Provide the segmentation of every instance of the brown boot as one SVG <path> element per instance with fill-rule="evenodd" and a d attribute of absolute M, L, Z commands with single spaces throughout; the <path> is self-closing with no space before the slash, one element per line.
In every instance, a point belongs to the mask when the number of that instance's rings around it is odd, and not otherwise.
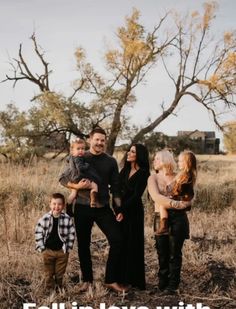
<path fill-rule="evenodd" d="M 94 191 L 91 191 L 90 194 L 90 205 L 92 208 L 96 208 L 97 206 L 97 202 L 98 204 L 97 198 L 98 192 Z"/>
<path fill-rule="evenodd" d="M 157 233 L 158 236 L 163 235 L 169 235 L 168 219 L 166 218 L 162 218 L 164 219 L 160 219 L 160 225 L 158 230 Z"/>

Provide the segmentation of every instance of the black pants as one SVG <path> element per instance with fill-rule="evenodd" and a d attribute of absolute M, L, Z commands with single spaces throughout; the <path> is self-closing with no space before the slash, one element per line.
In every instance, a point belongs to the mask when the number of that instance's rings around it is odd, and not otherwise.
<path fill-rule="evenodd" d="M 83 282 L 93 282 L 93 277 L 91 255 L 90 250 L 91 232 L 94 221 L 105 235 L 107 237 L 110 247 L 108 258 L 106 266 L 105 281 L 107 283 L 111 283 L 119 281 L 120 271 L 120 266 L 122 245 L 122 241 L 121 232 L 112 210 L 108 207 L 100 208 L 92 208 L 86 205 L 78 205 L 78 203 L 75 207 L 74 216 L 75 225 L 78 243 L 78 250 L 82 275 Z"/>
<path fill-rule="evenodd" d="M 180 277 L 182 264 L 182 250 L 185 239 L 189 237 L 189 226 L 187 217 L 185 212 L 175 211 L 170 211 L 168 221 L 170 229 L 170 235 L 155 236 L 157 253 L 158 254 L 159 268 L 158 274 L 159 280 L 159 287 L 163 288 L 167 287 L 171 289 L 177 289 L 179 285 L 180 281 Z M 159 220 L 158 216 L 155 216 L 154 229 L 156 232 Z"/>

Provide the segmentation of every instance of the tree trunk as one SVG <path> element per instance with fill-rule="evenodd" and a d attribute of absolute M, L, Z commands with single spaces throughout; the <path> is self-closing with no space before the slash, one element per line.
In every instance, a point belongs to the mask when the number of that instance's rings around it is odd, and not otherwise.
<path fill-rule="evenodd" d="M 121 127 L 121 122 L 120 120 L 121 112 L 123 104 L 121 103 L 119 103 L 116 108 L 112 124 L 111 130 L 107 143 L 107 148 L 106 152 L 111 155 L 113 154 L 116 141 L 118 135 Z"/>
<path fill-rule="evenodd" d="M 142 139 L 144 135 L 152 131 L 164 120 L 171 114 L 172 114 L 174 110 L 178 104 L 182 96 L 182 94 L 180 94 L 176 96 L 170 107 L 166 110 L 158 117 L 151 123 L 147 126 L 143 128 L 134 136 L 130 145 L 133 144 L 137 143 Z"/>

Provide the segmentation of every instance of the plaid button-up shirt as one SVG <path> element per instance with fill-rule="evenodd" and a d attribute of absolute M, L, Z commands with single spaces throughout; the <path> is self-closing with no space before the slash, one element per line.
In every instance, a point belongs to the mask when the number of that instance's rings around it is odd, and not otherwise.
<path fill-rule="evenodd" d="M 63 244 L 62 248 L 64 252 L 67 252 L 73 248 L 74 241 L 75 237 L 75 230 L 72 218 L 66 214 L 62 212 L 59 217 L 58 220 L 58 233 L 59 237 L 63 243 Z M 53 224 L 53 219 L 52 212 L 48 212 L 44 216 L 40 218 L 36 226 L 35 230 L 36 250 L 40 251 L 41 252 L 46 249 L 45 248 L 46 241 L 50 234 L 52 230 Z"/>

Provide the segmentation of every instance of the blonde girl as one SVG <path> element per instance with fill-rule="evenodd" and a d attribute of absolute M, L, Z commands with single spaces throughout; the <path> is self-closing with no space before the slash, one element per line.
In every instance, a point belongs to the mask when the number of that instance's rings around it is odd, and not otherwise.
<path fill-rule="evenodd" d="M 191 201 L 194 195 L 194 186 L 196 181 L 197 169 L 196 158 L 193 152 L 189 151 L 184 151 L 179 154 L 178 160 L 178 165 L 179 171 L 172 183 L 168 184 L 166 189 L 169 197 L 174 200 L 170 204 L 171 208 L 167 205 L 160 205 L 160 226 L 157 232 L 158 235 L 169 234 L 168 221 L 168 209 L 172 208 L 177 209 L 183 209 L 187 207 L 176 201 Z"/>

